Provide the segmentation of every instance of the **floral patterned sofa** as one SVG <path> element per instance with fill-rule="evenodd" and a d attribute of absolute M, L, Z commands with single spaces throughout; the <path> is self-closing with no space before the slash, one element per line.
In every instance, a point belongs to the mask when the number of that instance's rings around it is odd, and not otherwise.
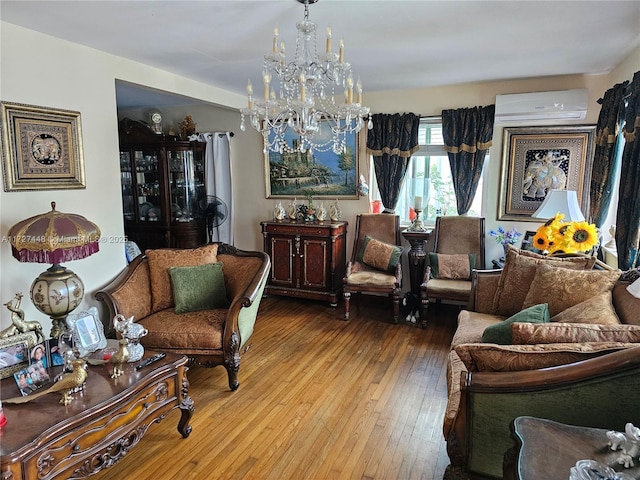
<path fill-rule="evenodd" d="M 133 316 L 135 322 L 143 325 L 149 332 L 140 340 L 145 348 L 182 354 L 189 357 L 190 364 L 211 367 L 222 364 L 227 370 L 230 388 L 235 391 L 239 385 L 237 377 L 242 349 L 246 349 L 253 330 L 270 266 L 270 258 L 263 252 L 252 252 L 240 250 L 225 244 L 212 244 L 194 249 L 166 249 L 148 250 L 133 260 L 117 278 L 94 295 L 96 299 L 105 303 L 109 312 L 109 323 L 104 326 L 107 336 L 115 337 L 113 319 L 116 314 L 123 314 L 126 318 Z"/>
<path fill-rule="evenodd" d="M 508 247 L 503 270 L 474 271 L 471 304 L 460 313 L 449 356 L 447 376 L 448 402 L 443 425 L 443 431 L 451 463 L 447 469 L 444 479 L 502 478 L 503 455 L 513 444 L 510 429 L 511 422 L 518 416 L 529 415 L 577 425 L 622 430 L 627 422 L 640 423 L 640 316 L 640 299 L 631 295 L 626 288 L 630 283 L 620 279 L 621 271 L 593 270 L 594 259 L 585 257 L 565 258 L 546 257 Z M 545 311 L 546 318 L 535 318 L 538 311 Z M 490 338 L 500 338 L 501 344 L 490 342 Z"/>

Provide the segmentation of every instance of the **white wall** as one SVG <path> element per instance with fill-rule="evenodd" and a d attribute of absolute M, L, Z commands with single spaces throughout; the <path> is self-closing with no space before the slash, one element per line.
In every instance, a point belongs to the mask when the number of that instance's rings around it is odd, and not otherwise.
<path fill-rule="evenodd" d="M 123 235 L 121 210 L 115 81 L 117 79 L 175 93 L 237 110 L 247 102 L 244 97 L 159 70 L 6 23 L 0 22 L 1 57 L 0 100 L 81 111 L 87 188 L 83 190 L 20 192 L 0 192 L 0 236 L 6 236 L 9 227 L 25 218 L 48 211 L 50 201 L 55 200 L 60 211 L 82 214 L 100 226 L 105 240 Z M 265 200 L 264 162 L 260 135 L 248 128 L 246 132 L 240 132 L 238 111 L 204 106 L 184 112 L 193 115 L 199 131 L 218 130 L 233 130 L 232 154 L 237 247 L 245 249 L 262 249 L 259 221 L 271 218 L 276 199 Z M 492 104 L 496 94 L 575 88 L 589 88 L 590 102 L 587 123 L 596 123 L 599 107 L 595 102 L 614 82 L 609 75 L 595 76 L 575 76 L 486 83 L 398 92 L 370 93 L 363 100 L 376 113 L 412 112 L 424 115 L 438 115 L 442 109 Z M 103 242 L 99 253 L 80 261 L 70 262 L 66 265 L 83 279 L 87 291 L 84 306 L 95 305 L 91 294 L 112 279 L 125 265 L 122 244 Z M 0 300 L 5 304 L 19 291 L 27 294 L 34 278 L 49 266 L 19 262 L 12 257 L 9 244 L 0 243 Z M 486 179 L 485 213 L 488 229 L 497 227 L 497 198 L 501 152 L 502 128 L 496 127 Z M 344 218 L 353 226 L 356 213 L 368 211 L 368 198 L 341 201 Z M 28 302 L 22 302 L 27 319 L 40 321 L 48 332 L 51 323 Z M 639 69 L 637 50 L 628 62 L 615 74 L 629 80 L 632 72 Z M 499 256 L 499 247 L 488 238 L 488 260 Z M 0 312 L 0 328 L 10 324 L 7 310 Z M 362 153 L 360 169 L 368 179 L 368 162 Z M 350 254 L 353 233 L 352 226 L 348 237 L 348 249 Z M 519 229 L 526 230 L 531 224 L 517 224 Z M 501 222 L 508 228 L 516 223 Z"/>
<path fill-rule="evenodd" d="M 64 265 L 76 272 L 85 284 L 85 301 L 80 308 L 96 304 L 91 294 L 112 279 L 125 265 L 123 245 L 109 240 L 123 236 L 123 224 L 121 210 L 115 78 L 199 98 L 206 101 L 238 107 L 246 101 L 243 97 L 146 66 L 6 23 L 0 22 L 1 53 L 0 100 L 5 101 L 79 111 L 81 115 L 87 189 L 75 190 L 16 192 L 0 192 L 0 236 L 4 239 L 0 245 L 0 300 L 5 304 L 18 292 L 23 292 L 27 297 L 33 278 L 50 266 L 43 264 L 20 263 L 12 257 L 10 245 L 5 239 L 9 228 L 20 220 L 49 211 L 51 201 L 56 201 L 58 211 L 82 214 L 100 227 L 103 237 L 99 252 L 83 260 L 70 262 Z M 49 319 L 37 311 L 28 300 L 21 303 L 27 319 L 40 321 L 48 333 L 50 326 Z M 0 328 L 11 324 L 8 312 L 3 306 L 0 312 Z M 251 155 L 242 155 L 246 162 Z"/>

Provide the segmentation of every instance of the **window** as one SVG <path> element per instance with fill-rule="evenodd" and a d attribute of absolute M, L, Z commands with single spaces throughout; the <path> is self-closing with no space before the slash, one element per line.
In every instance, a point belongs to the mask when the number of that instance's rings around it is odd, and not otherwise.
<path fill-rule="evenodd" d="M 457 215 L 456 201 L 447 152 L 445 151 L 442 133 L 442 125 L 440 117 L 421 118 L 418 135 L 420 149 L 413 154 L 409 163 L 396 208 L 396 214 L 400 215 L 401 224 L 409 225 L 415 216 L 414 210 L 416 197 L 422 197 L 422 218 L 425 223 L 434 224 L 436 216 L 447 215 Z M 470 210 L 467 214 L 480 217 L 482 193 L 482 178 L 481 178 Z M 375 172 L 372 164 L 370 171 L 372 176 L 370 180 L 371 199 L 380 199 L 375 178 Z"/>

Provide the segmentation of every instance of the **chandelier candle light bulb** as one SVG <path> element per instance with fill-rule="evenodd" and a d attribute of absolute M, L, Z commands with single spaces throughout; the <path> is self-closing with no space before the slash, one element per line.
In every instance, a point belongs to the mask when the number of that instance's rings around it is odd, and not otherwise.
<path fill-rule="evenodd" d="M 326 41 L 326 53 L 330 55 L 332 48 L 332 34 L 331 27 L 327 27 L 326 32 L 327 36 Z"/>
<path fill-rule="evenodd" d="M 275 28 L 274 30 L 273 47 L 272 49 L 273 53 L 277 53 L 278 51 L 278 41 L 279 33 L 278 28 Z"/>

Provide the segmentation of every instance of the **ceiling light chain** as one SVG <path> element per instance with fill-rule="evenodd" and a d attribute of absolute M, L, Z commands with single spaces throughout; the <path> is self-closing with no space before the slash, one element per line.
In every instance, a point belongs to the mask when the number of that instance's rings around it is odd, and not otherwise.
<path fill-rule="evenodd" d="M 278 43 L 279 37 L 278 28 L 274 32 L 272 52 L 264 56 L 263 71 L 263 99 L 255 98 L 251 81 L 247 84 L 248 107 L 241 109 L 241 130 L 245 132 L 245 116 L 249 117 L 250 124 L 264 136 L 264 152 L 321 151 L 333 150 L 337 155 L 346 149 L 346 133 L 359 132 L 368 116 L 368 128 L 373 128 L 368 107 L 362 106 L 362 84 L 359 78 L 354 86 L 350 63 L 344 62 L 344 41 L 340 41 L 338 53 L 332 51 L 332 30 L 327 27 L 326 52 L 318 56 L 316 46 L 316 24 L 308 20 L 308 5 L 318 0 L 297 0 L 305 5 L 304 20 L 297 22 L 296 51 L 292 62 L 286 63 L 285 43 Z M 291 146 L 285 141 L 285 134 L 289 128 L 301 138 Z M 345 96 L 336 102 L 336 87 Z M 279 88 L 278 98 L 273 87 L 275 82 Z M 355 86 L 356 91 L 355 102 L 353 92 Z"/>

